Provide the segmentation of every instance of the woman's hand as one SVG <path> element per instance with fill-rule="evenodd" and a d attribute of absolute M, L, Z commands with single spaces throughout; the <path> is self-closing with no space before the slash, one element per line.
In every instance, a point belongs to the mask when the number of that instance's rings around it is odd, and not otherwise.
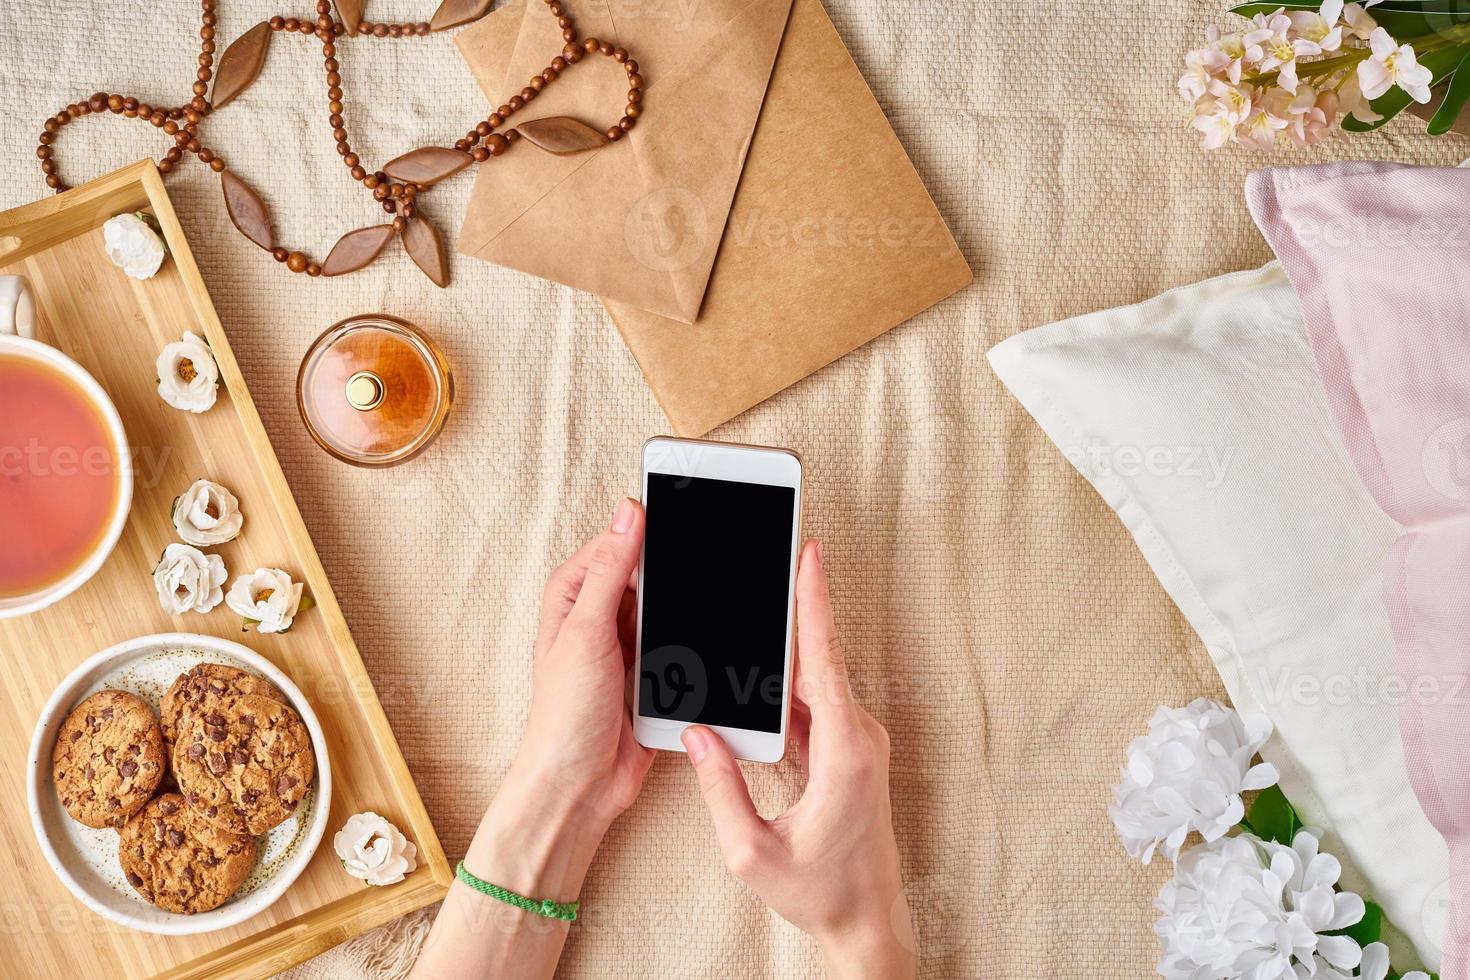
<path fill-rule="evenodd" d="M 545 587 L 535 658 L 531 711 L 513 769 L 609 823 L 635 801 L 654 754 L 636 743 L 624 697 L 626 676 L 633 663 L 636 619 L 636 571 L 645 531 L 644 512 L 638 503 L 626 497 L 619 501 L 610 526 L 552 573 Z"/>
<path fill-rule="evenodd" d="M 618 502 L 611 525 L 552 573 L 546 587 L 535 654 L 531 711 L 518 753 L 467 851 L 463 864 L 474 876 L 527 897 L 564 902 L 576 901 L 591 861 L 611 823 L 637 797 L 654 753 L 636 744 L 624 698 L 626 673 L 632 662 L 636 606 L 633 585 L 645 527 L 642 507 L 626 498 Z M 484 896 L 458 881 L 454 882 L 414 970 L 416 978 L 551 977 L 569 930 L 565 922 L 542 918 Z"/>
<path fill-rule="evenodd" d="M 739 766 L 723 742 L 710 729 L 694 726 L 682 738 L 698 777 L 727 866 L 778 914 L 810 934 L 821 944 L 830 976 L 900 978 L 916 975 L 915 941 L 901 878 L 889 796 L 889 738 L 884 728 L 853 699 L 832 615 L 820 544 L 810 540 L 803 549 L 797 579 L 798 650 L 796 696 L 791 727 L 810 777 L 803 797 L 792 808 L 769 822 L 757 814 Z"/>

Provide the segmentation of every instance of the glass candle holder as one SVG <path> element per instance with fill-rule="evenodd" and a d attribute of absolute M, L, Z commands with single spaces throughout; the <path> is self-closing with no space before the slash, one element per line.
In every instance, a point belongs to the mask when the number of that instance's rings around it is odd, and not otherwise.
<path fill-rule="evenodd" d="M 332 326 L 316 339 L 303 358 L 297 380 L 298 409 L 309 434 L 326 452 L 343 461 L 363 467 L 386 467 L 403 463 L 423 452 L 440 433 L 453 402 L 453 379 L 447 360 L 436 344 L 418 327 L 385 313 L 353 316 Z"/>

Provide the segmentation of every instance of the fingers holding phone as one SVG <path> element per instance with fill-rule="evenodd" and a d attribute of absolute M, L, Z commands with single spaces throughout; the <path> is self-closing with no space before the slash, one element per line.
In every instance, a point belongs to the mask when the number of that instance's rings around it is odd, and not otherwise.
<path fill-rule="evenodd" d="M 916 945 L 903 888 L 889 795 L 889 740 L 886 730 L 853 699 L 832 613 L 820 544 L 809 541 L 802 551 L 796 594 L 799 627 L 796 689 L 799 703 L 793 706 L 791 730 L 800 740 L 810 781 L 799 803 L 770 822 L 759 817 L 736 759 L 716 733 L 702 726 L 690 727 L 683 736 L 728 867 L 777 913 L 814 936 L 822 947 L 830 975 L 899 978 L 916 975 Z"/>

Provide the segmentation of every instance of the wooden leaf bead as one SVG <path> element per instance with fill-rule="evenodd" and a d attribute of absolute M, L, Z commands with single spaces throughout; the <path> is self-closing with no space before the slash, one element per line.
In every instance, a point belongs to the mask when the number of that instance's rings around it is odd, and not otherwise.
<path fill-rule="evenodd" d="M 435 227 L 425 218 L 417 216 L 408 220 L 402 234 L 405 249 L 417 266 L 439 287 L 446 287 L 449 281 L 447 258 L 442 238 Z"/>
<path fill-rule="evenodd" d="M 557 155 L 569 155 L 603 147 L 609 141 L 605 135 L 575 118 L 564 116 L 557 116 L 533 120 L 518 125 L 516 129 L 527 141 L 547 152 Z"/>
<path fill-rule="evenodd" d="M 216 73 L 211 101 L 215 109 L 222 108 L 252 84 L 258 77 L 263 67 L 272 33 L 269 22 L 260 22 L 230 44 L 220 58 L 218 69 Z"/>
<path fill-rule="evenodd" d="M 443 0 L 429 21 L 429 31 L 440 31 L 477 20 L 488 11 L 494 0 Z"/>
<path fill-rule="evenodd" d="M 269 251 L 273 248 L 273 234 L 268 209 L 256 193 L 242 180 L 229 171 L 221 171 L 221 184 L 228 214 L 232 222 L 243 235 L 259 246 Z"/>
<path fill-rule="evenodd" d="M 321 275 L 330 277 L 353 272 L 366 266 L 376 259 L 395 232 L 391 224 L 383 224 L 357 229 L 341 237 L 321 265 Z"/>
<path fill-rule="evenodd" d="M 358 33 L 365 0 L 334 0 L 338 16 L 343 23 L 346 32 L 349 36 Z"/>
<path fill-rule="evenodd" d="M 434 146 L 425 146 L 393 159 L 383 167 L 383 172 L 395 180 L 423 185 L 431 185 L 469 166 L 474 160 L 466 151 Z"/>

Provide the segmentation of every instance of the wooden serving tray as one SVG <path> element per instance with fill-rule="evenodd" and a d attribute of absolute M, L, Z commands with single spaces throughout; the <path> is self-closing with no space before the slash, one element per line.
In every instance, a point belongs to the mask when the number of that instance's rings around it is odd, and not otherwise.
<path fill-rule="evenodd" d="M 0 974 L 45 977 L 267 977 L 357 934 L 442 898 L 453 877 L 237 366 L 155 165 L 146 160 L 52 198 L 0 213 L 0 273 L 26 275 L 36 299 L 38 338 L 57 346 L 89 370 L 115 402 L 135 454 L 135 491 L 127 527 L 103 569 L 81 589 L 46 610 L 0 623 L 0 874 L 6 897 L 0 944 Z M 203 936 L 166 937 L 136 932 L 103 920 L 73 898 L 48 866 L 31 830 L 24 777 L 28 745 L 41 708 L 59 681 L 87 656 L 127 638 L 172 631 L 212 634 L 245 643 L 286 671 L 313 704 L 325 731 L 334 778 L 329 828 L 308 868 L 273 906 L 240 926 Z M 160 610 L 150 574 L 173 535 L 171 501 L 201 476 L 221 482 L 239 497 L 246 521 L 240 538 L 216 548 L 233 576 L 260 566 L 280 566 L 305 585 L 316 602 L 284 636 L 242 632 L 240 618 L 223 605 L 207 613 L 172 617 Z M 332 837 L 350 815 L 365 809 L 388 816 L 417 845 L 419 866 L 404 882 L 377 889 L 346 876 L 333 850 Z M 219 401 L 197 416 L 168 407 L 157 394 L 154 361 L 160 349 L 189 329 L 209 341 L 222 374 Z M 139 209 L 155 215 L 171 252 L 157 276 L 145 281 L 131 280 L 106 257 L 100 227 L 109 217 Z"/>

